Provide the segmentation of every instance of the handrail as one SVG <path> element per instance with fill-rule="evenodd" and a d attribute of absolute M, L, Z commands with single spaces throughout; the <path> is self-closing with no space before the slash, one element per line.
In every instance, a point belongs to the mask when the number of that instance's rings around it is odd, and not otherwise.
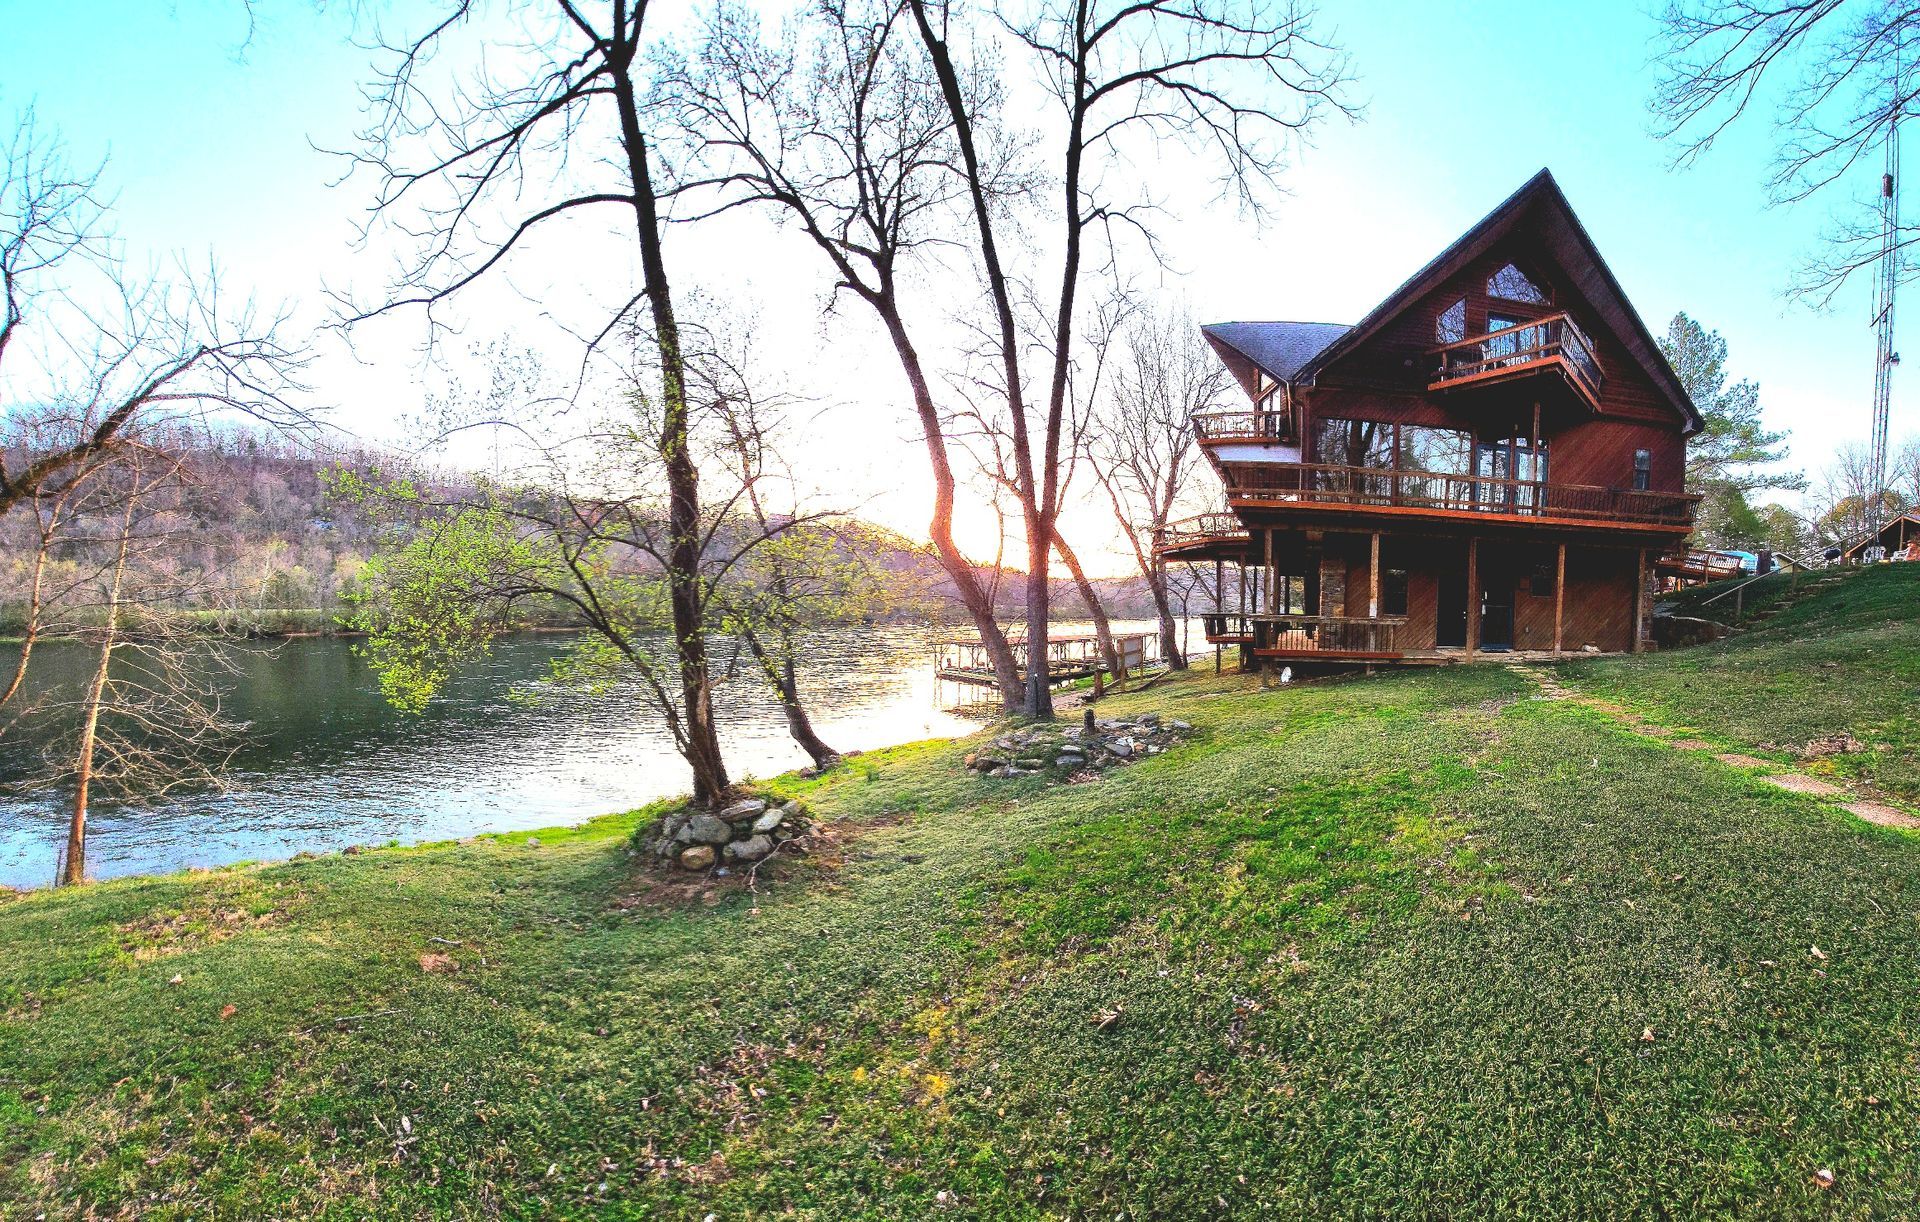
<path fill-rule="evenodd" d="M 1698 494 L 1657 492 L 1417 470 L 1288 463 L 1240 474 L 1226 489 L 1230 500 L 1267 500 L 1421 508 L 1522 517 L 1572 517 L 1682 525 L 1690 523 Z"/>
<path fill-rule="evenodd" d="M 1437 388 L 1507 369 L 1515 369 L 1560 357 L 1573 379 L 1597 402 L 1604 376 L 1590 340 L 1571 316 L 1563 311 L 1429 349 L 1429 354 L 1440 357 L 1429 386 Z"/>
<path fill-rule="evenodd" d="M 1216 411 L 1196 413 L 1191 416 L 1196 438 L 1203 441 L 1232 440 L 1274 440 L 1291 435 L 1286 413 L 1250 410 L 1246 411 Z"/>
<path fill-rule="evenodd" d="M 1230 512 L 1215 511 L 1196 515 L 1170 523 L 1154 531 L 1153 544 L 1157 550 L 1184 543 L 1211 539 L 1232 540 L 1244 540 L 1250 538 L 1250 532 L 1238 516 Z"/>

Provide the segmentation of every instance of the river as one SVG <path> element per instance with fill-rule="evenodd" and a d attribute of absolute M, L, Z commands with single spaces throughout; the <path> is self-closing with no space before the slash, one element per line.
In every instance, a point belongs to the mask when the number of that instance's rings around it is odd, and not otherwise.
<path fill-rule="evenodd" d="M 688 776 L 665 731 L 633 690 L 594 696 L 547 687 L 533 704 L 508 698 L 513 689 L 537 683 L 569 642 L 564 635 L 503 637 L 488 660 L 467 670 L 420 716 L 401 715 L 384 704 L 366 665 L 347 640 L 306 638 L 239 648 L 237 669 L 223 680 L 225 715 L 248 726 L 219 792 L 187 792 L 139 806 L 94 803 L 88 847 L 89 874 L 101 878 L 218 865 L 391 841 L 407 843 L 573 823 L 687 790 Z M 883 627 L 819 633 L 806 648 L 802 684 L 823 737 L 838 750 L 858 750 L 972 731 L 978 723 L 938 708 L 931 666 L 933 628 Z M 68 789 L 32 783 L 44 753 L 67 750 L 65 741 L 38 741 L 18 726 L 0 739 L 0 885 L 35 888 L 52 880 L 67 821 Z M 808 762 L 788 737 L 781 712 L 762 685 L 744 677 L 722 685 L 718 709 L 730 771 L 736 779 L 775 775 Z M 45 644 L 35 653 L 26 699 L 81 683 L 91 663 L 86 649 Z"/>

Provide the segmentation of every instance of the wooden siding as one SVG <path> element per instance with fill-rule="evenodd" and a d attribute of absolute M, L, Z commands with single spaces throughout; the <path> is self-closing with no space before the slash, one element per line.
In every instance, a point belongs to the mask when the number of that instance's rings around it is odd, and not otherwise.
<path fill-rule="evenodd" d="M 1626 487 L 1631 485 L 1633 451 L 1647 448 L 1652 457 L 1651 488 L 1678 492 L 1684 487 L 1684 421 L 1585 298 L 1545 246 L 1523 228 L 1465 266 L 1319 375 L 1316 386 L 1302 395 L 1304 414 L 1315 419 L 1348 418 L 1497 432 L 1509 423 L 1526 432 L 1526 391 L 1505 387 L 1515 405 L 1491 412 L 1461 394 L 1429 396 L 1427 388 L 1439 314 L 1455 301 L 1466 298 L 1468 336 L 1485 331 L 1490 309 L 1524 320 L 1565 310 L 1572 313 L 1592 338 L 1605 377 L 1597 417 L 1561 405 L 1543 414 L 1543 432 L 1552 442 L 1552 481 Z M 1547 305 L 1493 301 L 1485 294 L 1486 279 L 1509 261 L 1519 266 L 1554 299 Z"/>
<path fill-rule="evenodd" d="M 1557 600 L 1551 584 L 1534 585 L 1533 573 L 1558 575 L 1558 542 L 1517 542 L 1480 538 L 1476 565 L 1483 585 L 1512 582 L 1514 650 L 1552 650 L 1555 646 L 1555 606 L 1561 605 L 1563 649 L 1574 653 L 1589 645 L 1608 653 L 1632 649 L 1638 549 L 1623 547 L 1567 545 L 1564 595 Z M 1431 651 L 1438 641 L 1440 588 L 1444 575 L 1462 576 L 1466 568 L 1466 544 L 1464 538 L 1408 538 L 1382 533 L 1381 570 L 1404 569 L 1408 572 L 1408 600 L 1404 622 L 1396 632 L 1397 649 L 1408 652 Z M 1327 533 L 1316 551 L 1285 531 L 1276 536 L 1276 555 L 1294 558 L 1284 565 L 1298 572 L 1318 561 L 1320 602 L 1315 614 L 1361 618 L 1369 616 L 1371 597 L 1371 535 L 1362 533 Z"/>

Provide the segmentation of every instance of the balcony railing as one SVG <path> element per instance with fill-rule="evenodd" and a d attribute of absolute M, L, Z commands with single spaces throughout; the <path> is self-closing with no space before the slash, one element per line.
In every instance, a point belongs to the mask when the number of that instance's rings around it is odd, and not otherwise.
<path fill-rule="evenodd" d="M 1192 419 L 1197 439 L 1204 441 L 1276 442 L 1293 435 L 1286 414 L 1278 412 L 1252 411 L 1219 411 L 1193 414 Z"/>
<path fill-rule="evenodd" d="M 1554 365 L 1561 369 L 1574 388 L 1593 406 L 1598 404 L 1604 377 L 1593 351 L 1593 344 L 1570 316 L 1562 313 L 1487 333 L 1433 349 L 1439 360 L 1428 387 L 1436 392 L 1472 383 L 1499 380 Z"/>
<path fill-rule="evenodd" d="M 1482 514 L 1528 518 L 1566 518 L 1676 526 L 1690 526 L 1697 495 L 1692 495 L 1420 471 L 1352 467 L 1321 464 L 1286 464 L 1238 474 L 1226 488 L 1230 501 L 1289 502 L 1434 509 L 1464 514 Z"/>
<path fill-rule="evenodd" d="M 1250 616 L 1254 651 L 1279 656 L 1308 655 L 1319 653 L 1346 653 L 1398 655 L 1398 630 L 1407 622 L 1404 617 L 1369 618 L 1307 615 L 1258 614 Z"/>
<path fill-rule="evenodd" d="M 1212 542 L 1246 542 L 1251 538 L 1248 529 L 1238 516 L 1230 512 L 1212 512 L 1198 515 L 1170 523 L 1154 533 L 1153 544 L 1156 553 L 1193 544 Z"/>

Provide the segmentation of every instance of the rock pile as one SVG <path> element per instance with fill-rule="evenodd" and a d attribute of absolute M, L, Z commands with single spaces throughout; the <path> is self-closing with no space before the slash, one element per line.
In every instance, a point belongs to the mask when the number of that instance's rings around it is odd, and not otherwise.
<path fill-rule="evenodd" d="M 634 839 L 637 850 L 661 866 L 672 865 L 693 872 L 713 870 L 724 873 L 735 867 L 751 867 L 783 846 L 805 835 L 812 823 L 797 800 L 777 805 L 760 796 L 738 799 L 715 811 L 693 805 L 668 813 L 641 830 Z"/>
<path fill-rule="evenodd" d="M 1094 719 L 1090 712 L 1082 725 L 1063 728 L 1045 725 L 1027 727 L 1002 734 L 989 746 L 965 755 L 965 767 L 993 779 L 1050 772 L 1089 775 L 1163 752 L 1191 731 L 1191 724 L 1178 720 L 1163 721 L 1158 714 L 1146 713 L 1127 719 Z"/>

